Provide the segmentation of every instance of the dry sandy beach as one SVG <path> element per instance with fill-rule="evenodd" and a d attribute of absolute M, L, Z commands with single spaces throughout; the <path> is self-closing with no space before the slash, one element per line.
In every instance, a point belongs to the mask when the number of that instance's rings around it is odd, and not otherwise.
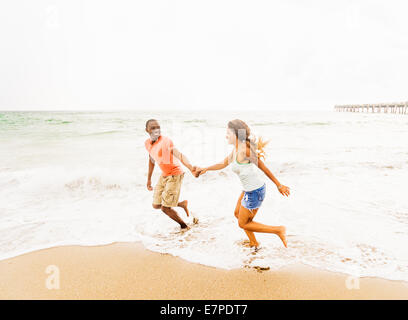
<path fill-rule="evenodd" d="M 90 247 L 80 246 L 65 246 L 41 250 L 5 260 L 0 262 L 0 299 L 7 299 L 408 299 L 408 286 L 407 282 L 393 281 L 374 278 L 360 278 L 359 289 L 347 289 L 346 283 L 347 275 L 322 271 L 317 269 L 298 265 L 275 271 L 259 271 L 250 269 L 223 270 L 187 262 L 179 258 L 149 251 L 137 243 L 116 243 L 111 245 Z M 60 276 L 59 289 L 47 289 L 46 280 L 51 274 L 45 273 L 48 265 L 58 266 Z"/>

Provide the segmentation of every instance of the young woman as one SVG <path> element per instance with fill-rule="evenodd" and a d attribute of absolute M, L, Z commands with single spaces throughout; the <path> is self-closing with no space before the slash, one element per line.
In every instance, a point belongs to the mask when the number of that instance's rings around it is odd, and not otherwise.
<path fill-rule="evenodd" d="M 250 128 L 241 120 L 237 119 L 229 122 L 226 136 L 228 143 L 234 146 L 233 152 L 229 155 L 220 163 L 204 168 L 197 168 L 195 172 L 196 177 L 210 170 L 220 170 L 232 163 L 232 171 L 237 174 L 242 184 L 243 190 L 239 197 L 234 213 L 238 221 L 239 225 L 246 233 L 249 239 L 249 246 L 257 248 L 259 245 L 253 232 L 270 233 L 278 235 L 285 247 L 287 247 L 286 234 L 286 228 L 283 226 L 270 226 L 253 221 L 265 197 L 265 183 L 258 170 L 259 169 L 269 178 L 273 181 L 282 195 L 287 196 L 290 194 L 289 187 L 282 185 L 265 165 L 261 158 L 265 158 L 263 149 L 266 144 L 261 138 L 256 143 L 254 138 L 250 138 Z"/>

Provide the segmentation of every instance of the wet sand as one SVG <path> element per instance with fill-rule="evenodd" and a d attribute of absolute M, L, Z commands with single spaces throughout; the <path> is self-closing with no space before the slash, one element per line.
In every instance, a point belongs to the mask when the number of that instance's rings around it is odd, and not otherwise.
<path fill-rule="evenodd" d="M 292 266 L 276 271 L 272 270 L 264 271 L 249 269 L 224 270 L 191 263 L 176 257 L 148 251 L 139 243 L 116 243 L 111 245 L 90 247 L 80 246 L 66 246 L 40 250 L 9 259 L 0 261 L 0 299 L 408 299 L 408 282 L 392 281 L 375 278 L 366 278 L 356 279 L 344 274 L 329 272 L 301 265 Z M 59 283 L 55 280 L 59 271 Z"/>

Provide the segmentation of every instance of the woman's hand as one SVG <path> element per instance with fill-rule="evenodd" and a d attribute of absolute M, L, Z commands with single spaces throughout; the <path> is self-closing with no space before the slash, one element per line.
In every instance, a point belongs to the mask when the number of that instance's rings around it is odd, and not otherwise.
<path fill-rule="evenodd" d="M 278 186 L 277 185 L 278 190 L 281 194 L 285 196 L 289 196 L 290 194 L 290 188 L 286 186 L 282 185 Z"/>
<path fill-rule="evenodd" d="M 206 172 L 207 172 L 207 168 L 204 168 L 196 167 L 194 171 L 195 172 L 194 174 L 197 179 L 198 177 Z"/>
<path fill-rule="evenodd" d="M 199 176 L 199 172 L 200 168 L 196 166 L 192 166 L 194 167 L 192 168 L 191 172 L 193 175 L 193 176 L 197 178 Z"/>

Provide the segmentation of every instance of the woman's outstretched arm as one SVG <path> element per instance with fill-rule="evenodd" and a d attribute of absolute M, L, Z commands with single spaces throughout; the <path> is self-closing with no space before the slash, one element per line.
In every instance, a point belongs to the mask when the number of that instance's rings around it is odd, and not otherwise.
<path fill-rule="evenodd" d="M 290 188 L 286 186 L 280 184 L 280 183 L 278 180 L 266 166 L 264 162 L 260 159 L 258 159 L 258 168 L 264 172 L 265 174 L 269 178 L 274 182 L 278 189 L 281 194 L 284 195 L 289 196 L 290 192 Z"/>
<path fill-rule="evenodd" d="M 208 167 L 201 168 L 197 168 L 197 171 L 198 175 L 204 174 L 205 172 L 210 171 L 220 170 L 223 169 L 228 166 L 231 162 L 233 157 L 233 153 L 231 153 L 221 162 Z"/>

